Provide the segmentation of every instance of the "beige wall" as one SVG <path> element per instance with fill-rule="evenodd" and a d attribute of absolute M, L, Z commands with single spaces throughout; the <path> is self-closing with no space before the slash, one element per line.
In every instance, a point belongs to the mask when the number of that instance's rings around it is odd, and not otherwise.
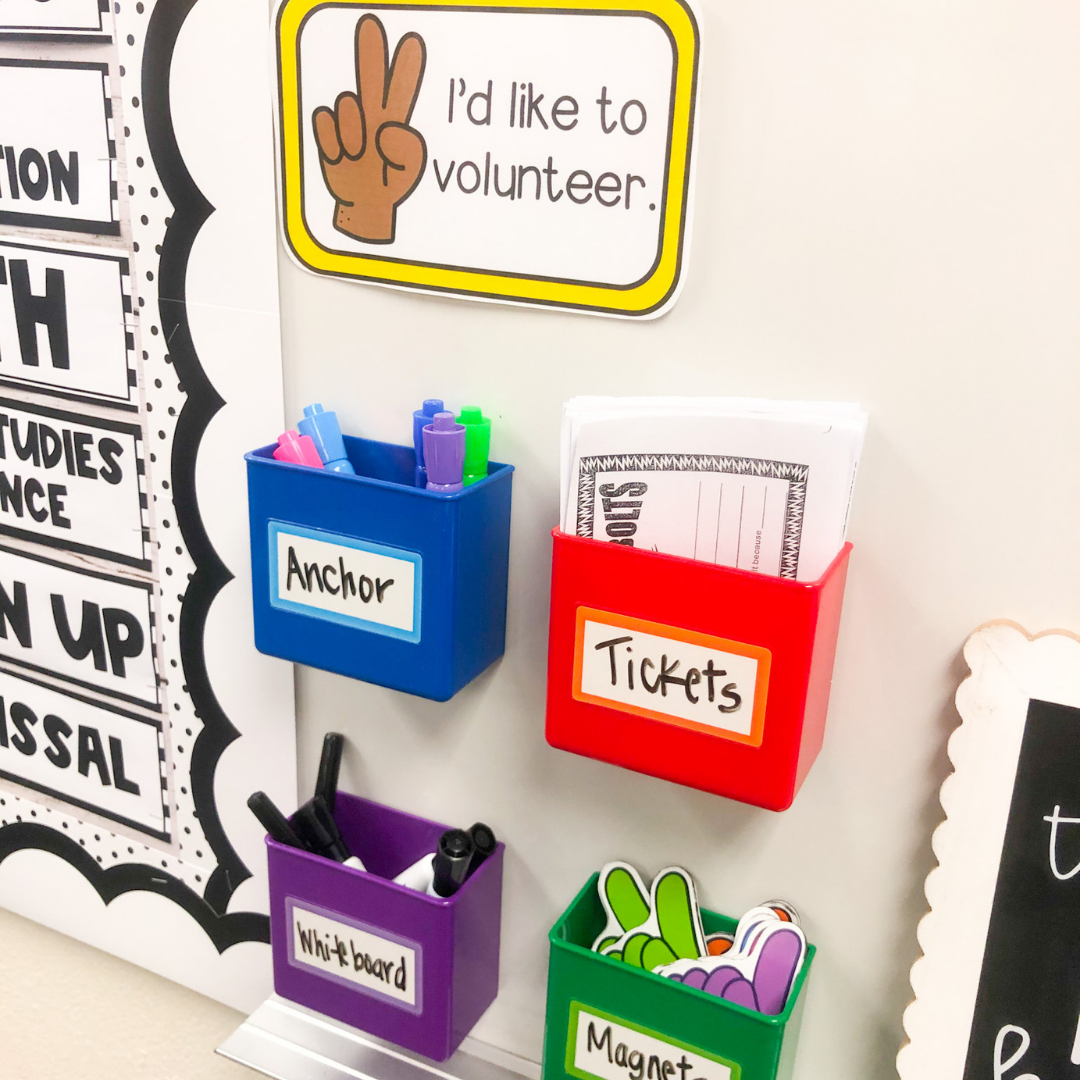
<path fill-rule="evenodd" d="M 243 1018 L 236 1012 L 151 973 L 0 909 L 0 1079 L 5 1080 L 238 1080 L 255 1075 L 249 1071 L 212 1053 Z"/>

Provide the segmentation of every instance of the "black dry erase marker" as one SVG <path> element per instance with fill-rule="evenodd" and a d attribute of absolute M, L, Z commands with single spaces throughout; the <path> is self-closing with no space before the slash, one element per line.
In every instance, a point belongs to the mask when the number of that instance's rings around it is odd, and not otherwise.
<path fill-rule="evenodd" d="M 286 818 L 268 796 L 263 791 L 257 791 L 248 798 L 247 805 L 272 838 L 277 842 L 304 850 L 310 849 L 302 842 Z"/>
<path fill-rule="evenodd" d="M 332 814 L 336 808 L 336 797 L 339 773 L 344 743 L 344 738 L 340 733 L 330 732 L 325 735 L 322 750 L 315 793 L 324 799 Z"/>
<path fill-rule="evenodd" d="M 434 873 L 433 890 L 437 896 L 445 898 L 454 894 L 466 879 L 474 850 L 472 837 L 462 829 L 452 829 L 445 832 L 440 838 L 437 852 L 434 861 Z"/>
<path fill-rule="evenodd" d="M 474 851 L 468 871 L 468 875 L 474 873 L 485 860 L 496 851 L 497 840 L 493 831 L 482 822 L 477 822 L 470 828 L 469 833 L 474 845 Z"/>
<path fill-rule="evenodd" d="M 312 800 L 302 806 L 294 816 L 297 832 L 313 853 L 359 869 L 365 869 L 361 860 L 352 854 L 342 837 L 332 814 L 324 798 L 317 794 Z"/>

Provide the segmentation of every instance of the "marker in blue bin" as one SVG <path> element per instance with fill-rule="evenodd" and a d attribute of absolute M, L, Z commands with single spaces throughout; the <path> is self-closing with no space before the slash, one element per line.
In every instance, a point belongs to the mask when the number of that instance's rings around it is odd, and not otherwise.
<path fill-rule="evenodd" d="M 325 411 L 320 403 L 305 406 L 303 419 L 298 422 L 298 429 L 301 435 L 310 437 L 324 466 L 328 471 L 353 475 L 355 471 L 347 457 L 341 432 L 336 415 L 333 411 Z"/>
<path fill-rule="evenodd" d="M 444 410 L 444 402 L 440 399 L 428 399 L 423 402 L 423 407 L 413 412 L 413 437 L 416 465 L 415 463 L 414 482 L 416 487 L 426 488 L 427 484 L 427 474 L 425 466 L 423 435 L 423 428 L 432 422 L 435 414 Z"/>
<path fill-rule="evenodd" d="M 488 459 L 491 431 L 491 420 L 483 416 L 480 408 L 476 406 L 464 406 L 457 418 L 458 422 L 466 427 L 466 442 L 463 484 L 468 486 L 486 478 L 488 474 Z"/>
<path fill-rule="evenodd" d="M 465 426 L 455 422 L 452 412 L 440 411 L 433 416 L 432 423 L 423 428 L 423 438 L 425 465 L 427 472 L 427 489 L 446 493 L 460 491 L 463 487 L 463 471 L 465 455 Z"/>
<path fill-rule="evenodd" d="M 273 451 L 273 456 L 275 460 L 322 469 L 323 463 L 311 438 L 305 435 L 300 435 L 295 431 L 290 429 L 280 435 L 278 448 Z"/>

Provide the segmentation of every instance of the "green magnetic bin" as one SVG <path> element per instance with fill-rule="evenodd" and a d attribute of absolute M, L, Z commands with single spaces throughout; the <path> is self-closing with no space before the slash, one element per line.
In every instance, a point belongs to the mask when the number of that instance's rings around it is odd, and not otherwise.
<path fill-rule="evenodd" d="M 605 925 L 605 915 L 597 893 L 598 874 L 594 874 L 551 930 L 546 1025 L 542 1080 L 788 1080 L 792 1076 L 806 983 L 816 950 L 811 945 L 783 1013 L 770 1017 L 591 951 L 590 946 Z M 627 1045 L 641 1049 L 646 1056 L 662 1050 L 651 1039 L 668 1044 L 681 1061 L 691 1060 L 699 1067 L 693 1072 L 653 1068 L 652 1078 L 645 1067 L 623 1067 L 606 1061 L 606 1048 L 615 1045 L 622 1031 Z M 589 1050 L 600 1053 L 583 1024 L 590 1020 L 601 1037 L 609 1024 L 615 1033 L 599 1058 L 586 1056 L 587 1067 L 574 1057 L 581 1052 L 577 1031 Z M 705 933 L 736 930 L 736 921 L 702 909 Z"/>

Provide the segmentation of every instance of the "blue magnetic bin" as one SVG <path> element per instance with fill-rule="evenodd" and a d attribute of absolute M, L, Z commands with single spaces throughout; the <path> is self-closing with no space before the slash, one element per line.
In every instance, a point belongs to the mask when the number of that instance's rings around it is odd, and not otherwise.
<path fill-rule="evenodd" d="M 413 448 L 345 436 L 346 451 L 356 476 L 274 461 L 275 443 L 246 454 L 251 543 L 255 644 L 264 653 L 440 701 L 447 700 L 501 656 L 504 652 L 512 476 L 513 466 L 490 462 L 487 478 L 450 495 L 413 487 L 414 453 Z"/>

